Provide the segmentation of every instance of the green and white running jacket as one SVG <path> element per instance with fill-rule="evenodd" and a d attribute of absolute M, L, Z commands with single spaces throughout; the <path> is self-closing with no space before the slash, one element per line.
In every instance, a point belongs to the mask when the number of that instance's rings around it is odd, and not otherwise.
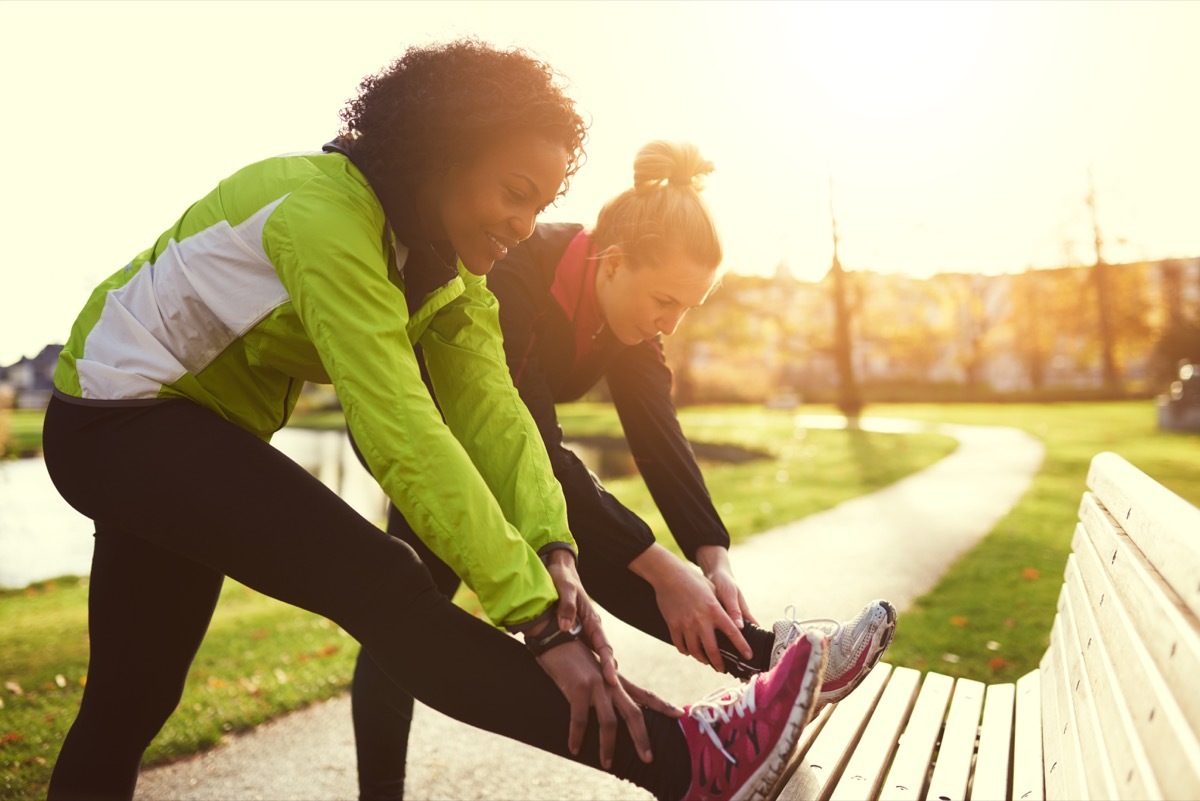
<path fill-rule="evenodd" d="M 551 546 L 576 548 L 567 526 L 566 507 L 538 431 L 512 383 L 503 352 L 496 300 L 484 281 L 458 265 L 458 277 L 429 293 L 410 316 L 401 271 L 408 249 L 394 240 L 377 197 L 360 171 L 342 154 L 286 155 L 252 164 L 224 180 L 146 250 L 96 288 L 74 324 L 54 375 L 58 394 L 75 403 L 148 403 L 186 397 L 265 440 L 288 421 L 304 380 L 334 385 L 358 446 L 385 492 L 434 552 L 453 569 L 479 597 L 487 615 L 496 623 L 515 628 L 538 617 L 558 598 L 537 553 Z M 413 347 L 420 343 L 446 422 L 422 381 Z"/>

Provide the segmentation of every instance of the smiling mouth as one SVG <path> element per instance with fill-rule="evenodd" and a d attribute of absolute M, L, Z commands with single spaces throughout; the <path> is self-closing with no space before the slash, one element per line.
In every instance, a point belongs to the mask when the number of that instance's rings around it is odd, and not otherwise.
<path fill-rule="evenodd" d="M 509 247 L 506 244 L 492 234 L 485 232 L 486 236 L 492 244 L 494 252 L 498 254 L 497 258 L 502 259 L 507 255 Z"/>

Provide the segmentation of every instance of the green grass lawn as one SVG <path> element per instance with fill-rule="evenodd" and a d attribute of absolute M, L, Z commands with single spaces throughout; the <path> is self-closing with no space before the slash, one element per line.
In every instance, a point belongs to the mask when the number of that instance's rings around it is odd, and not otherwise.
<path fill-rule="evenodd" d="M 4 410 L 8 417 L 8 442 L 0 442 L 0 453 L 14 458 L 21 455 L 40 451 L 41 445 L 41 432 L 44 413 L 40 410 L 20 409 Z"/>
<path fill-rule="evenodd" d="M 1194 469 L 1200 437 L 1157 432 L 1152 404 L 1131 402 L 1059 405 L 939 405 L 871 406 L 867 414 L 944 422 L 1011 425 L 1028 430 L 1046 443 L 1046 460 L 1030 491 L 983 542 L 960 560 L 937 587 L 905 613 L 887 661 L 992 681 L 1016 677 L 1035 666 L 1045 645 L 1088 461 L 1099 450 L 1114 450 L 1192 502 L 1200 502 L 1200 477 Z M 227 732 L 245 729 L 284 712 L 336 695 L 348 686 L 358 646 L 336 626 L 228 581 L 211 627 L 194 664 L 182 702 L 146 755 L 148 765 L 211 746 Z M 939 459 L 954 448 L 952 440 L 937 434 L 895 435 L 802 428 L 788 412 L 745 407 L 686 409 L 680 416 L 685 429 L 695 441 L 737 444 L 770 452 L 771 459 L 706 468 L 709 487 L 735 541 L 888 484 Z M 43 798 L 53 759 L 78 706 L 87 666 L 86 581 L 64 578 L 0 596 L 0 799 Z M 564 428 L 570 435 L 615 434 L 620 428 L 610 407 L 575 404 L 560 409 Z M 661 522 L 639 478 L 606 481 L 606 486 L 662 532 Z M 471 597 L 463 593 L 458 602 L 472 609 Z M 832 411 L 805 407 L 805 414 Z M 336 415 L 324 424 L 341 425 Z"/>
<path fill-rule="evenodd" d="M 932 590 L 905 612 L 887 659 L 892 663 L 993 682 L 1014 680 L 1036 667 L 1046 647 L 1090 459 L 1100 451 L 1114 451 L 1191 503 L 1200 505 L 1200 435 L 1159 432 L 1152 402 L 1114 402 L 1046 405 L 918 405 L 872 406 L 867 414 L 967 424 L 1016 426 L 1038 436 L 1045 445 L 1045 460 L 1029 491 L 980 544 L 962 557 Z"/>

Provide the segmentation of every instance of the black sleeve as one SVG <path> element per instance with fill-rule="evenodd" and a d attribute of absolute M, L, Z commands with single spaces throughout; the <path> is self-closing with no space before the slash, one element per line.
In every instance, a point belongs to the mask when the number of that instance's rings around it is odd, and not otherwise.
<path fill-rule="evenodd" d="M 607 491 L 574 452 L 563 445 L 563 433 L 557 419 L 553 391 L 539 353 L 539 329 L 546 335 L 545 320 L 540 315 L 558 315 L 560 310 L 546 306 L 554 303 L 548 292 L 543 297 L 526 282 L 515 280 L 492 281 L 489 276 L 489 284 L 500 300 L 500 315 L 508 364 L 521 397 L 533 416 L 547 449 L 554 472 L 564 491 L 568 512 L 568 523 L 578 546 L 581 560 L 587 559 L 589 553 L 619 565 L 626 565 L 655 543 L 654 536 L 648 525 Z M 558 335 L 575 339 L 563 317 Z"/>
<path fill-rule="evenodd" d="M 660 341 L 651 341 L 627 348 L 609 369 L 607 376 L 610 391 L 636 464 L 668 527 L 688 559 L 694 561 L 696 549 L 703 545 L 729 546 L 729 535 L 712 502 L 690 444 L 683 433 L 671 398 L 672 374 L 664 359 Z"/>

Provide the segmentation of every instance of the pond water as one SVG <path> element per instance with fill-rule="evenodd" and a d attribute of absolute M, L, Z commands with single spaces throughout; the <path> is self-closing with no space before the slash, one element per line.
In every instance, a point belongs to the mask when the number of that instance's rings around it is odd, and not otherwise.
<path fill-rule="evenodd" d="M 31 583 L 63 575 L 89 575 L 91 562 L 93 524 L 63 500 L 52 483 L 41 457 L 0 461 L 0 588 L 23 588 Z M 354 455 L 344 432 L 285 429 L 274 435 L 272 443 L 336 491 L 365 517 L 382 524 L 386 510 L 383 493 Z"/>
<path fill-rule="evenodd" d="M 93 523 L 69 506 L 56 491 L 41 458 L 26 458 L 0 462 L 0 588 L 23 588 L 31 583 L 65 575 L 87 576 L 90 571 Z M 318 477 L 365 517 L 382 526 L 386 518 L 386 499 L 376 483 L 357 459 L 344 432 L 285 428 L 273 437 L 272 444 Z M 633 474 L 637 470 L 622 438 L 586 437 L 567 443 L 601 479 Z M 693 443 L 697 456 L 703 462 L 740 461 L 762 455 Z"/>

